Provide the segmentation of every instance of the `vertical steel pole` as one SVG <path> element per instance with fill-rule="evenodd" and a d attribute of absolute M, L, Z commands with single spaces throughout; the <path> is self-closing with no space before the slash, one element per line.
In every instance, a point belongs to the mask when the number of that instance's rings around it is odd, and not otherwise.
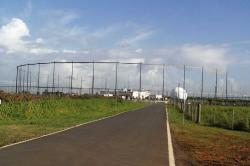
<path fill-rule="evenodd" d="M 47 90 L 49 93 L 49 89 L 48 91 L 49 87 L 49 75 L 48 73 L 47 80 Z"/>
<path fill-rule="evenodd" d="M 164 97 L 165 85 L 165 79 L 164 81 L 165 77 L 165 70 L 164 72 L 165 68 L 165 65 L 163 63 L 163 83 L 162 87 L 163 85 L 162 92 L 162 97 Z"/>
<path fill-rule="evenodd" d="M 16 77 L 16 94 L 18 91 L 18 76 L 19 72 L 18 74 L 19 66 L 17 66 Z"/>
<path fill-rule="evenodd" d="M 29 91 L 31 91 L 31 85 L 32 81 L 31 78 L 32 80 L 31 72 L 30 70 L 29 74 L 30 72 L 29 79 Z"/>
<path fill-rule="evenodd" d="M 183 85 L 183 89 L 185 89 L 186 76 L 186 65 L 184 65 L 184 74 Z"/>
<path fill-rule="evenodd" d="M 226 72 L 226 98 L 228 98 L 228 72 Z"/>
<path fill-rule="evenodd" d="M 54 94 L 55 82 L 55 62 L 53 62 L 53 75 L 52 88 L 52 94 Z"/>
<path fill-rule="evenodd" d="M 186 82 L 186 67 L 184 64 L 184 74 L 183 87 L 183 124 L 184 126 L 185 118 L 185 95 L 184 91 L 186 88 L 185 89 L 186 84 L 185 86 Z"/>
<path fill-rule="evenodd" d="M 107 91 L 107 77 L 105 77 L 105 94 Z"/>
<path fill-rule="evenodd" d="M 142 63 L 140 63 L 140 77 L 139 84 L 140 82 L 139 89 L 140 93 L 142 90 L 142 86 L 141 77 L 142 67 Z"/>
<path fill-rule="evenodd" d="M 38 72 L 37 85 L 37 95 L 41 94 L 40 93 L 40 62 L 38 65 Z"/>
<path fill-rule="evenodd" d="M 82 81 L 83 81 L 81 76 L 81 86 L 80 91 L 80 95 L 82 95 Z"/>
<path fill-rule="evenodd" d="M 19 82 L 18 91 L 20 94 L 22 82 L 21 79 L 22 78 L 21 73 L 22 75 L 21 69 L 19 69 Z"/>
<path fill-rule="evenodd" d="M 29 63 L 27 66 L 27 78 L 26 82 L 27 80 L 26 85 L 26 90 L 28 93 L 28 89 L 29 77 Z"/>
<path fill-rule="evenodd" d="M 25 88 L 25 70 L 23 70 L 23 88 L 22 89 L 24 94 Z"/>
<path fill-rule="evenodd" d="M 70 83 L 71 87 L 71 94 L 72 96 L 73 83 L 73 60 L 72 62 L 72 67 L 71 80 L 71 85 Z"/>
<path fill-rule="evenodd" d="M 218 79 L 218 75 L 217 77 L 218 74 L 218 70 L 216 68 L 216 79 L 215 92 L 215 98 L 217 98 L 217 89 Z"/>
<path fill-rule="evenodd" d="M 57 85 L 58 89 L 57 87 L 59 94 L 60 92 L 60 91 L 59 87 L 60 89 L 59 84 L 59 73 L 58 75 L 58 80 L 56 81 L 58 81 Z"/>
<path fill-rule="evenodd" d="M 204 86 L 204 67 L 202 67 L 202 73 L 201 86 L 201 100 L 203 98 L 203 94 Z"/>
<path fill-rule="evenodd" d="M 95 63 L 94 62 L 92 63 L 93 65 L 92 71 L 93 69 L 92 74 L 92 84 L 91 93 L 93 96 L 94 92 L 94 73 L 95 75 L 94 71 L 94 67 Z"/>
<path fill-rule="evenodd" d="M 115 96 L 117 96 L 117 72 L 118 62 L 116 62 L 115 71 Z"/>

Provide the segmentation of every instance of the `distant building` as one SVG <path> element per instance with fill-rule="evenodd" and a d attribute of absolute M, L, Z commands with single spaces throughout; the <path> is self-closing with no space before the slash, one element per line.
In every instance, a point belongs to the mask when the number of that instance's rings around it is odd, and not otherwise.
<path fill-rule="evenodd" d="M 142 92 L 138 91 L 134 91 L 132 94 L 132 98 L 135 99 L 144 99 L 149 98 L 150 94 L 150 92 L 148 91 L 140 91 Z"/>
<path fill-rule="evenodd" d="M 186 100 L 188 95 L 186 91 L 186 90 L 181 87 L 177 87 L 171 91 L 171 97 L 174 98 L 182 100 Z"/>
<path fill-rule="evenodd" d="M 162 100 L 163 98 L 163 96 L 161 95 L 155 95 L 155 98 L 158 100 Z"/>

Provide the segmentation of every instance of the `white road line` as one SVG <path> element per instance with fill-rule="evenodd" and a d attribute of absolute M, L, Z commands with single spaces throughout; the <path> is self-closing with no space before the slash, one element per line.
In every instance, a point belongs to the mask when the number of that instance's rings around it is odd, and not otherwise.
<path fill-rule="evenodd" d="M 10 144 L 0 147 L 0 150 L 8 147 L 16 145 L 27 142 L 39 139 L 45 137 L 52 135 L 54 135 L 68 130 L 79 127 L 85 125 L 96 122 L 102 120 L 112 118 L 125 113 L 129 112 L 131 111 L 125 111 L 127 112 L 122 112 L 111 116 L 105 117 L 91 121 L 76 125 L 65 129 L 54 132 L 47 134 L 37 137 L 33 138 L 18 142 Z"/>
<path fill-rule="evenodd" d="M 169 166 L 175 166 L 175 160 L 173 150 L 171 135 L 169 124 L 168 114 L 167 107 L 166 109 L 166 115 L 167 119 L 166 117 L 167 131 L 168 143 L 168 147 L 169 161 Z"/>

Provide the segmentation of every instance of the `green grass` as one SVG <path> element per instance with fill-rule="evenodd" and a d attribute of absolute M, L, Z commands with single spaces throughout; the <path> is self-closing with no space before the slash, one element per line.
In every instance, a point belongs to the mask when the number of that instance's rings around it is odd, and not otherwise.
<path fill-rule="evenodd" d="M 123 112 L 133 110 L 142 107 L 146 105 L 145 103 L 128 101 L 118 101 L 116 106 L 116 99 L 103 99 L 97 98 L 83 99 L 79 98 L 75 99 L 69 98 L 62 98 L 60 99 L 45 99 L 25 102 L 7 103 L 0 105 L 0 146 L 15 142 L 49 133 L 55 131 L 60 130 L 67 127 L 86 122 L 96 119 L 113 115 Z"/>
<path fill-rule="evenodd" d="M 211 126 L 222 127 L 222 128 L 238 130 L 250 131 L 250 127 L 249 129 L 250 123 L 250 107 L 238 106 L 222 106 L 206 105 L 202 105 L 202 116 L 201 120 L 203 124 Z"/>
<path fill-rule="evenodd" d="M 250 165 L 250 133 L 246 132 L 228 130 L 220 128 L 214 127 L 205 126 L 197 124 L 189 120 L 185 120 L 184 126 L 182 123 L 182 113 L 173 106 L 168 106 L 169 115 L 171 131 L 173 135 L 173 137 L 184 152 L 190 156 L 189 161 L 191 164 L 198 165 Z"/>

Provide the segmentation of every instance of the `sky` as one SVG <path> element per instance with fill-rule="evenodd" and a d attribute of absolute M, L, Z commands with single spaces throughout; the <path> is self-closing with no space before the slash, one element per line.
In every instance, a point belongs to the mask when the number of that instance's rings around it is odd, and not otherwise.
<path fill-rule="evenodd" d="M 207 91 L 213 91 L 214 75 L 216 67 L 219 71 L 219 82 L 223 89 L 225 82 L 224 75 L 227 70 L 229 74 L 229 81 L 232 91 L 242 92 L 249 91 L 248 84 L 249 80 L 248 76 L 250 59 L 250 21 L 250 0 L 211 0 L 207 1 L 193 0 L 186 1 L 174 0 L 111 0 L 107 1 L 93 0 L 78 0 L 70 1 L 62 0 L 44 1 L 32 0 L 2 0 L 0 8 L 0 85 L 13 85 L 14 83 L 17 65 L 29 63 L 56 61 L 111 61 L 157 63 L 163 63 L 167 65 L 166 80 L 167 87 L 171 88 L 182 82 L 183 65 L 199 67 L 199 69 L 189 67 L 187 75 L 187 83 L 191 91 L 200 88 L 199 77 L 197 72 L 203 65 L 206 73 Z M 145 67 L 143 71 L 145 80 L 144 88 L 160 87 L 161 69 L 157 67 Z M 138 67 L 120 67 L 120 85 L 125 87 L 136 82 L 133 77 L 128 84 L 128 77 L 133 73 L 138 77 Z M 79 65 L 76 70 L 75 81 L 79 80 L 81 76 L 90 77 L 89 67 L 85 69 L 87 74 L 83 74 L 83 67 Z M 111 70 L 107 67 L 99 68 L 100 79 Z M 68 72 L 69 66 L 62 66 L 60 71 Z M 52 69 L 45 68 L 44 75 Z M 99 81 L 100 87 L 103 81 Z"/>

